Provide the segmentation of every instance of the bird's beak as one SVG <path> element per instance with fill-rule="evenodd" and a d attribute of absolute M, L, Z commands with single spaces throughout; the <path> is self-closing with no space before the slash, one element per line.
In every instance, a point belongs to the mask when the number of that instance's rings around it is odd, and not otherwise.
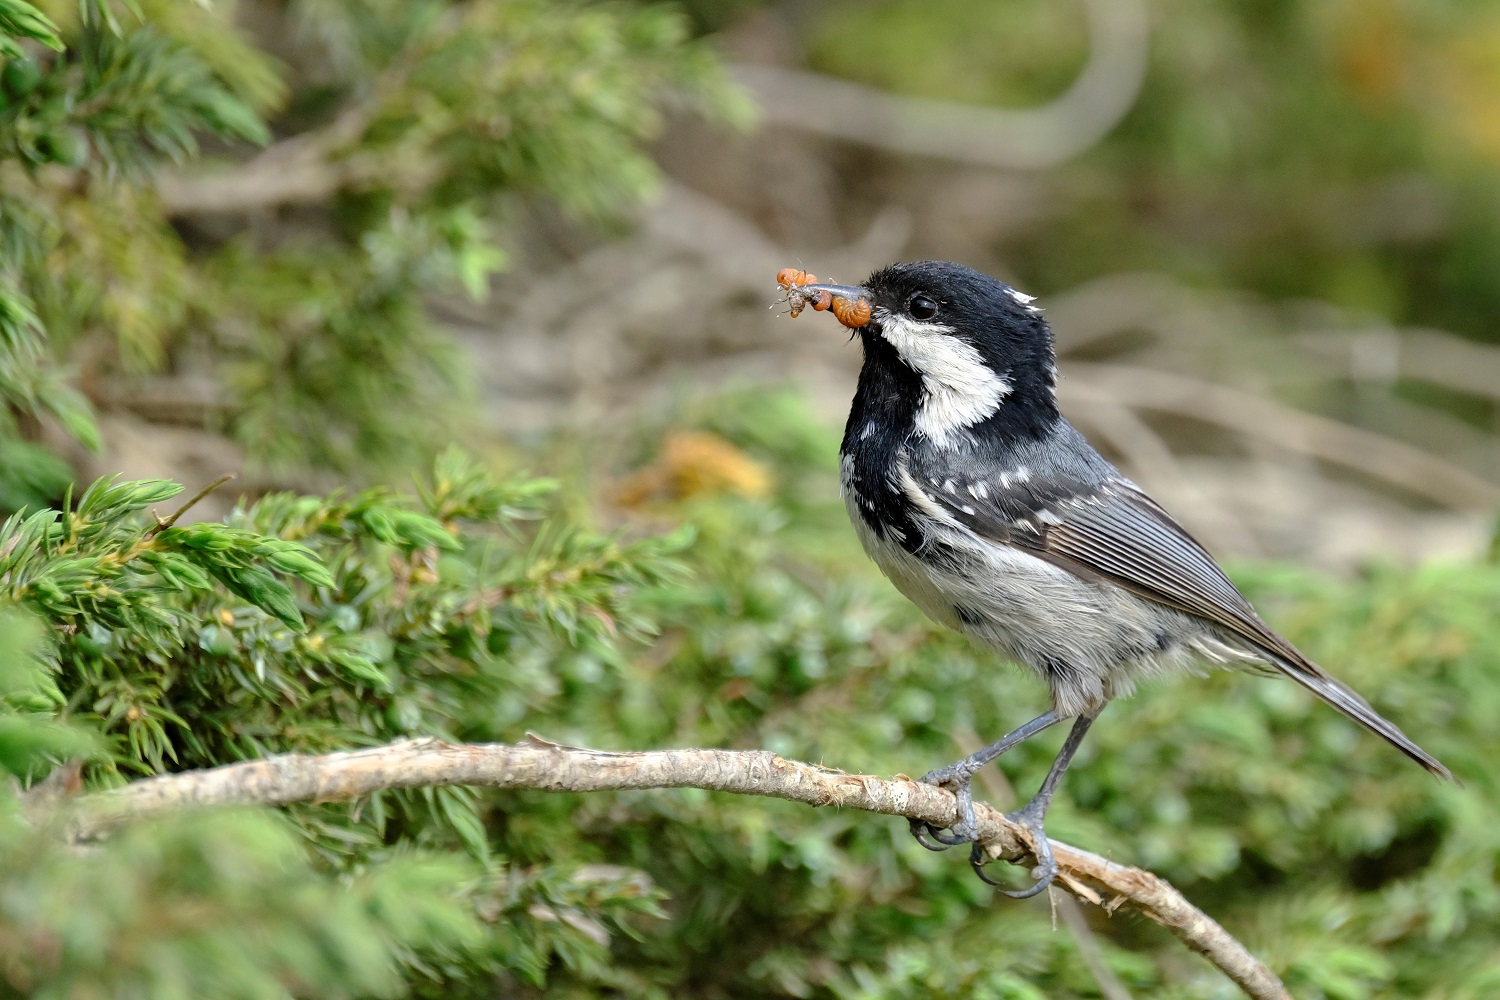
<path fill-rule="evenodd" d="M 810 306 L 816 311 L 831 311 L 842 324 L 852 329 L 858 329 L 868 324 L 873 312 L 873 303 L 869 291 L 861 286 L 826 283 L 799 283 L 795 277 L 810 277 L 797 272 L 783 271 L 777 279 L 786 293 L 792 316 L 798 315 L 804 307 Z"/>
<path fill-rule="evenodd" d="M 804 291 L 817 294 L 825 292 L 835 298 L 843 298 L 852 301 L 857 301 L 870 298 L 867 290 L 861 286 L 835 284 L 829 283 L 817 283 L 800 286 Z"/>

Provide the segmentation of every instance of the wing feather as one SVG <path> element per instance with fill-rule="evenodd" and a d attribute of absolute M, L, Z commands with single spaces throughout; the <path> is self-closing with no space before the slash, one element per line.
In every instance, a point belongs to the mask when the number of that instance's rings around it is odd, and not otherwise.
<path fill-rule="evenodd" d="M 1044 498 L 998 484 L 990 485 L 991 503 L 960 503 L 934 491 L 928 494 L 956 521 L 989 540 L 1015 546 L 1086 578 L 1101 578 L 1152 601 L 1207 620 L 1237 638 L 1324 701 L 1377 734 L 1435 775 L 1453 781 L 1450 770 L 1377 712 L 1360 695 L 1318 666 L 1262 621 L 1208 553 L 1176 520 L 1133 483 L 1119 478 L 1100 485 L 1076 483 L 1071 490 Z"/>

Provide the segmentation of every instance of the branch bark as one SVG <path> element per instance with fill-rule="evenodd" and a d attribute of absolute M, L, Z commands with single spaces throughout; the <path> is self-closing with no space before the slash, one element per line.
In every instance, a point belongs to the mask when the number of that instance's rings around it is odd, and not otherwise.
<path fill-rule="evenodd" d="M 770 752 L 693 749 L 641 752 L 612 752 L 564 746 L 532 736 L 519 744 L 448 744 L 433 740 L 403 741 L 375 748 L 317 756 L 290 754 L 199 771 L 161 776 L 76 800 L 69 835 L 80 840 L 98 837 L 122 822 L 197 807 L 351 800 L 387 789 L 457 785 L 581 792 L 592 791 L 687 787 L 779 798 L 813 805 L 852 808 L 948 826 L 957 819 L 955 798 L 949 791 L 900 776 L 890 779 L 853 774 L 785 759 Z M 1053 853 L 1062 871 L 1057 881 L 1080 899 L 1113 910 L 1125 904 L 1166 928 L 1191 949 L 1206 957 L 1254 1000 L 1291 1000 L 1277 976 L 1220 926 L 1160 877 L 1054 841 Z M 990 858 L 1014 861 L 1034 858 L 1026 831 L 983 803 L 977 806 L 981 842 Z"/>

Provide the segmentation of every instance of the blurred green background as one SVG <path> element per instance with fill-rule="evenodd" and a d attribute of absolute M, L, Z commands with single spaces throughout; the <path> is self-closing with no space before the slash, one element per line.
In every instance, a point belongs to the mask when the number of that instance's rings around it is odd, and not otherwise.
<path fill-rule="evenodd" d="M 1218 554 L 1267 618 L 1451 766 L 1466 786 L 1445 787 L 1287 683 L 1227 674 L 1161 681 L 1109 710 L 1082 750 L 1049 823 L 1054 836 L 1165 876 L 1275 968 L 1297 998 L 1486 998 L 1500 994 L 1496 715 L 1500 715 L 1500 330 L 1500 3 L 1077 1 L 567 3 L 548 0 L 0 1 L 0 518 L 0 766 L 18 779 L 0 792 L 0 991 L 35 997 L 1230 997 L 1231 983 L 1152 924 L 1067 901 L 997 902 L 958 858 L 927 854 L 891 819 L 688 791 L 585 796 L 452 790 L 140 823 L 80 852 L 60 835 L 55 797 L 288 750 L 323 752 L 417 736 L 512 741 L 526 733 L 609 750 L 696 745 L 770 749 L 854 772 L 919 774 L 973 749 L 1041 709 L 1040 685 L 920 619 L 860 554 L 837 496 L 837 437 L 860 359 L 832 322 L 783 315 L 772 275 L 787 264 L 848 281 L 899 258 L 960 259 L 1037 295 L 1059 337 L 1065 410 Z M 1029 798 L 1061 736 L 1019 747 L 991 770 L 984 794 L 1002 807 Z M 226 471 L 239 477 L 163 528 L 186 496 Z"/>

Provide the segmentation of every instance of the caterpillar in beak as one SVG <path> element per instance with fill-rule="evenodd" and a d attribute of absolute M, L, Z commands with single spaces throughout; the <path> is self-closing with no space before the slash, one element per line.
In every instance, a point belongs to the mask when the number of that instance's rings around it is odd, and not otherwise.
<path fill-rule="evenodd" d="M 816 311 L 831 311 L 840 323 L 851 329 L 857 329 L 869 322 L 874 310 L 868 294 L 862 287 L 818 283 L 815 275 L 796 268 L 783 268 L 776 274 L 777 283 L 785 292 L 791 315 L 796 318 L 805 307 L 810 306 Z"/>

